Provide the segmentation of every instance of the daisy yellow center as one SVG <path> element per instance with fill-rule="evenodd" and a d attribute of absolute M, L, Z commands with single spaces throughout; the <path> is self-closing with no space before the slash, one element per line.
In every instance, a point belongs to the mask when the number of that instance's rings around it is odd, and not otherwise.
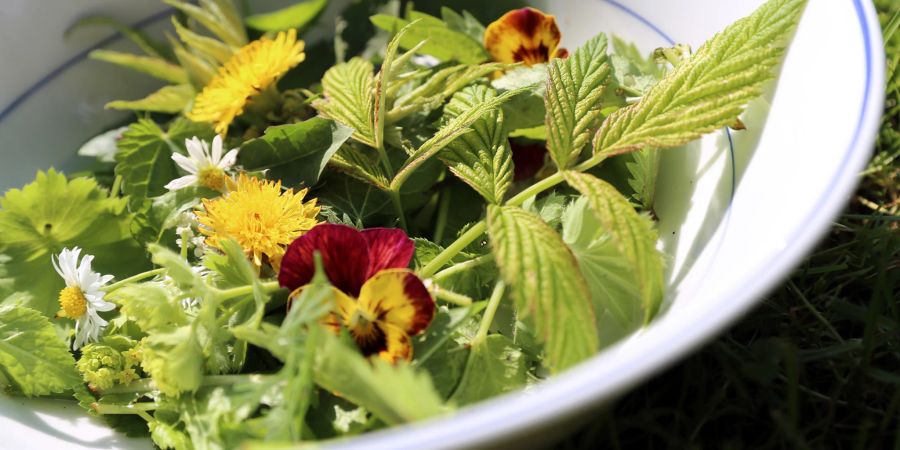
<path fill-rule="evenodd" d="M 75 286 L 70 286 L 61 290 L 59 296 L 59 301 L 61 308 L 60 316 L 75 319 L 82 317 L 87 312 L 87 300 L 81 289 Z"/>
<path fill-rule="evenodd" d="M 304 204 L 305 189 L 295 193 L 291 188 L 282 192 L 280 183 L 262 180 L 241 174 L 232 190 L 226 195 L 213 200 L 204 200 L 204 211 L 196 212 L 201 232 L 207 236 L 207 244 L 211 246 L 221 248 L 222 242 L 229 239 L 235 240 L 258 268 L 267 260 L 276 270 L 288 245 L 317 224 L 316 217 L 319 211 L 314 198 Z"/>
<path fill-rule="evenodd" d="M 195 99 L 193 109 L 186 115 L 190 119 L 197 122 L 212 122 L 218 133 L 225 134 L 232 121 L 242 113 L 251 99 L 271 86 L 289 70 L 305 59 L 304 42 L 296 39 L 296 30 L 292 29 L 286 32 L 281 32 L 273 39 L 264 37 L 241 48 L 221 67 L 216 75 Z"/>
<path fill-rule="evenodd" d="M 201 168 L 197 174 L 198 185 L 205 187 L 221 192 L 225 191 L 227 176 L 223 170 L 218 167 L 212 165 Z"/>

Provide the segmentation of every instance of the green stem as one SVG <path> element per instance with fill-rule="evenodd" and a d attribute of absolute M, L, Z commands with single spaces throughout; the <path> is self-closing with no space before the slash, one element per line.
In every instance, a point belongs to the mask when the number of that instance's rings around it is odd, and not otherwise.
<path fill-rule="evenodd" d="M 121 175 L 116 175 L 109 193 L 109 198 L 114 198 L 119 196 L 123 179 Z"/>
<path fill-rule="evenodd" d="M 507 201 L 505 204 L 509 206 L 520 206 L 529 199 L 559 184 L 564 181 L 562 172 L 557 172 L 552 175 L 530 186 Z"/>
<path fill-rule="evenodd" d="M 217 290 L 216 293 L 219 301 L 223 301 L 242 296 L 253 294 L 253 285 L 247 285 L 234 288 L 222 290 Z M 262 282 L 261 285 L 262 289 L 267 293 L 271 293 L 281 288 L 278 281 L 271 281 L 267 282 Z"/>
<path fill-rule="evenodd" d="M 258 384 L 266 382 L 270 376 L 255 374 L 244 374 L 240 375 L 208 375 L 203 378 L 201 385 L 206 387 L 227 386 L 242 383 L 247 383 Z M 154 390 L 151 378 L 143 378 L 126 385 L 116 386 L 96 393 L 102 395 L 140 393 L 148 393 Z"/>
<path fill-rule="evenodd" d="M 487 254 L 462 262 L 456 264 L 435 274 L 432 278 L 436 283 L 439 283 L 454 275 L 471 269 L 491 261 L 494 259 L 493 254 Z"/>
<path fill-rule="evenodd" d="M 470 297 L 447 290 L 443 289 L 438 286 L 433 286 L 431 290 L 432 292 L 438 299 L 461 306 L 469 306 L 474 302 Z"/>
<path fill-rule="evenodd" d="M 153 411 L 157 409 L 159 405 L 154 402 L 147 402 L 135 403 L 127 405 L 103 404 L 95 402 L 91 404 L 91 408 L 97 413 L 103 415 L 115 415 L 138 414 L 142 412 Z"/>
<path fill-rule="evenodd" d="M 390 189 L 389 193 L 398 218 L 400 227 L 405 231 L 408 231 L 407 223 L 399 191 L 391 190 Z"/>
<path fill-rule="evenodd" d="M 475 346 L 483 342 L 486 338 L 494 317 L 501 301 L 505 290 L 505 284 L 502 280 L 497 282 L 482 317 L 479 328 L 475 336 L 471 342 L 471 346 Z"/>
<path fill-rule="evenodd" d="M 101 288 L 101 290 L 108 293 L 120 288 L 128 284 L 136 282 L 144 279 L 149 278 L 165 273 L 165 268 L 159 268 L 148 271 L 141 273 L 135 275 L 109 285 Z"/>
<path fill-rule="evenodd" d="M 440 244 L 442 242 L 448 215 L 452 191 L 446 188 L 441 191 L 437 215 L 436 224 L 433 237 L 433 242 Z"/>
<path fill-rule="evenodd" d="M 482 220 L 474 225 L 454 242 L 439 254 L 418 272 L 421 278 L 430 278 L 455 256 L 472 242 L 483 234 L 487 228 L 486 222 Z"/>

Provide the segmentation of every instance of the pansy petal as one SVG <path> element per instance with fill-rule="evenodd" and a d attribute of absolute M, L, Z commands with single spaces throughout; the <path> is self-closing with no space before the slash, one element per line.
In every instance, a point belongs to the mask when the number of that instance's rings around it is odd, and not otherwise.
<path fill-rule="evenodd" d="M 288 248 L 281 262 L 278 279 L 281 286 L 293 290 L 306 285 L 311 281 L 315 271 L 314 252 L 320 252 L 325 272 L 330 282 L 338 289 L 353 297 L 358 296 L 365 279 L 368 266 L 368 259 L 366 243 L 361 233 L 354 228 L 345 225 L 321 224 L 314 227 L 308 232 L 294 241 Z"/>
<path fill-rule="evenodd" d="M 358 302 L 359 307 L 373 316 L 376 321 L 382 321 L 397 326 L 407 334 L 415 335 L 425 329 L 433 318 L 435 306 L 433 299 L 420 279 L 411 271 L 407 269 L 389 269 L 380 272 L 366 282 L 361 291 Z"/>
<path fill-rule="evenodd" d="M 556 55 L 561 36 L 559 29 L 556 24 L 554 16 L 545 14 L 539 10 L 532 8 L 522 8 L 507 13 L 487 27 L 484 36 L 484 44 L 486 49 L 496 62 L 505 63 L 524 62 L 528 66 L 549 61 L 550 57 Z"/>
<path fill-rule="evenodd" d="M 385 344 L 385 348 L 378 353 L 379 358 L 393 364 L 399 361 L 409 361 L 412 359 L 413 349 L 410 337 L 401 328 L 391 324 L 380 322 L 377 324 L 384 334 Z"/>
<path fill-rule="evenodd" d="M 396 268 L 407 268 L 415 250 L 414 242 L 401 229 L 385 228 L 369 228 L 361 232 L 367 243 L 369 258 L 369 265 L 366 275 L 367 280 L 382 270 Z"/>

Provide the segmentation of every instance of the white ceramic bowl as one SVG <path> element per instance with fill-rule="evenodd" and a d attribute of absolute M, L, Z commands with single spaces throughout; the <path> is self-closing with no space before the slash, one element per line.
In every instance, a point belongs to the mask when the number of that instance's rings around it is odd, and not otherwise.
<path fill-rule="evenodd" d="M 513 442 L 534 444 L 555 434 L 574 418 L 610 400 L 706 342 L 746 312 L 810 250 L 845 203 L 872 148 L 882 107 L 884 62 L 880 29 L 869 0 L 811 0 L 788 56 L 780 79 L 767 98 L 754 102 L 743 119 L 750 130 L 731 134 L 719 132 L 688 148 L 667 151 L 663 159 L 656 210 L 660 218 L 661 247 L 669 257 L 667 311 L 646 329 L 607 349 L 580 366 L 528 390 L 493 399 L 447 417 L 374 433 L 346 443 L 351 448 L 451 448 L 495 446 Z M 111 98 L 136 97 L 154 87 L 147 78 L 84 58 L 89 48 L 129 48 L 120 37 L 101 30 L 84 30 L 65 40 L 61 33 L 78 17 L 93 13 L 106 13 L 154 32 L 167 25 L 168 12 L 156 1 L 85 0 L 48 3 L 25 0 L 4 0 L 0 24 L 0 140 L 3 162 L 0 166 L 0 188 L 18 186 L 32 179 L 35 170 L 54 166 L 70 170 L 80 163 L 72 153 L 79 144 L 124 117 L 101 107 Z M 610 32 L 634 41 L 645 50 L 682 41 L 694 46 L 761 4 L 762 0 L 678 0 L 565 0 L 534 3 L 558 15 L 566 46 L 571 49 L 598 32 Z M 29 401 L 0 397 L 0 448 L 150 448 L 149 442 L 121 438 L 75 408 L 50 401 Z"/>

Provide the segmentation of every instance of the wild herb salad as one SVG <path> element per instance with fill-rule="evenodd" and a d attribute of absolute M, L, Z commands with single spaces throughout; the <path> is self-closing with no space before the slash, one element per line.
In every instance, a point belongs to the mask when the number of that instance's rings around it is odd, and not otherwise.
<path fill-rule="evenodd" d="M 68 177 L 50 168 L 22 189 L 9 189 L 0 201 L 0 246 L 3 272 L 0 317 L 0 381 L 12 395 L 72 397 L 87 411 L 128 432 L 149 434 L 159 448 L 232 448 L 244 442 L 297 442 L 340 437 L 433 416 L 537 382 L 582 361 L 653 319 L 663 298 L 663 256 L 657 252 L 652 209 L 660 149 L 680 146 L 723 127 L 741 129 L 740 112 L 773 78 L 806 1 L 772 0 L 692 52 L 686 45 L 659 49 L 646 58 L 632 44 L 600 34 L 572 51 L 560 47 L 561 32 L 552 16 L 532 8 L 513 10 L 485 26 L 471 14 L 443 8 L 440 17 L 388 5 L 355 5 L 339 22 L 328 57 L 336 61 L 311 80 L 303 76 L 313 57 L 300 37 L 328 2 L 313 0 L 265 15 L 244 16 L 227 0 L 200 0 L 198 5 L 172 0 L 174 33 L 165 46 L 136 31 L 123 30 L 145 53 L 140 55 L 101 50 L 91 56 L 152 75 L 170 83 L 141 99 L 112 101 L 107 107 L 135 111 L 136 120 L 89 141 L 79 152 L 98 158 L 98 170 L 86 176 Z M 369 19 L 379 31 L 360 45 L 343 39 L 362 9 L 382 8 Z"/>

